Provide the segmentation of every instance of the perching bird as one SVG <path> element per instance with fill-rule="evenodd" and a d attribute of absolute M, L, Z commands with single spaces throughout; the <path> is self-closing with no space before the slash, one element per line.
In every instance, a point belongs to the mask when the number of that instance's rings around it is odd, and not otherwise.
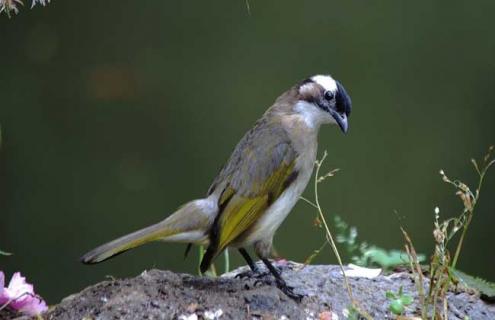
<path fill-rule="evenodd" d="M 227 162 L 211 185 L 205 198 L 188 202 L 163 221 L 104 244 L 84 255 L 81 259 L 83 263 L 91 264 L 100 262 L 125 251 L 152 241 L 182 242 L 208 246 L 199 269 L 204 272 L 209 268 L 213 260 L 228 247 L 237 248 L 254 273 L 258 270 L 245 248 L 252 245 L 256 254 L 263 262 L 276 279 L 280 289 L 289 296 L 295 298 L 299 298 L 286 284 L 279 272 L 268 259 L 271 253 L 274 234 L 296 203 L 310 180 L 317 154 L 317 138 L 319 129 L 322 124 L 337 124 L 345 134 L 348 129 L 348 118 L 351 111 L 351 100 L 341 84 L 328 75 L 316 75 L 297 84 L 281 95 L 240 141 Z"/>

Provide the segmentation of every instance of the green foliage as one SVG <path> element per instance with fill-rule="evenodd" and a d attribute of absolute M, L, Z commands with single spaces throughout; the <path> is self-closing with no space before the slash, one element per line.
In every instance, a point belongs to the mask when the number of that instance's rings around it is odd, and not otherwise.
<path fill-rule="evenodd" d="M 401 250 L 387 250 L 375 246 L 371 246 L 371 247 L 365 250 L 359 260 L 356 261 L 360 262 L 364 266 L 368 266 L 377 265 L 386 270 L 389 270 L 397 266 L 403 265 L 407 265 L 410 261 L 408 256 L 406 252 Z M 419 262 L 425 261 L 425 255 L 419 253 L 418 258 Z"/>
<path fill-rule="evenodd" d="M 390 300 L 389 309 L 393 314 L 398 315 L 402 315 L 405 311 L 406 307 L 411 304 L 413 300 L 412 296 L 407 294 L 403 293 L 403 287 L 401 286 L 398 293 L 396 294 L 391 291 L 387 291 L 386 294 L 387 299 Z"/>
<path fill-rule="evenodd" d="M 336 231 L 336 241 L 343 245 L 348 255 L 354 257 L 361 253 L 368 245 L 364 242 L 359 244 L 357 240 L 358 233 L 357 228 L 353 226 L 349 226 L 340 216 L 336 215 L 334 218 L 334 224 Z"/>
<path fill-rule="evenodd" d="M 408 264 L 410 263 L 408 254 L 404 251 L 398 250 L 387 250 L 373 245 L 369 245 L 365 242 L 358 242 L 357 238 L 358 234 L 357 228 L 353 226 L 349 226 L 341 217 L 335 215 L 334 222 L 336 230 L 336 241 L 343 245 L 352 262 L 360 266 L 367 267 L 378 266 L 385 270 L 389 270 L 397 266 Z M 420 262 L 425 261 L 425 255 L 419 254 L 418 259 Z"/>
<path fill-rule="evenodd" d="M 350 320 L 359 320 L 361 319 L 361 315 L 357 309 L 353 306 L 352 305 L 348 306 L 348 312 L 347 319 Z"/>
<path fill-rule="evenodd" d="M 451 273 L 460 284 L 466 287 L 474 289 L 480 292 L 481 296 L 484 300 L 495 301 L 495 283 L 487 281 L 487 280 L 469 275 L 459 270 L 451 269 Z"/>

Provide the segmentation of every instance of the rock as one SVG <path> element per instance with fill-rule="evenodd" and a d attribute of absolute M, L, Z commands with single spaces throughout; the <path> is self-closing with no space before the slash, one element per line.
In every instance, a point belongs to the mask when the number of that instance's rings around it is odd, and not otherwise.
<path fill-rule="evenodd" d="M 66 298 L 43 315 L 43 319 L 55 319 L 59 320 L 72 319 L 97 320 L 124 319 L 178 319 L 182 320 L 213 319 L 345 319 L 344 313 L 348 312 L 350 301 L 338 266 L 324 265 L 313 265 L 305 266 L 291 262 L 277 265 L 290 286 L 294 287 L 296 293 L 306 295 L 300 304 L 286 296 L 277 288 L 271 276 L 267 274 L 240 279 L 235 277 L 238 273 L 248 271 L 246 266 L 217 278 L 202 277 L 157 270 L 146 271 L 134 278 L 104 281 Z M 388 310 L 389 302 L 385 296 L 387 289 L 397 293 L 402 285 L 403 292 L 415 297 L 414 303 L 407 308 L 406 315 L 417 315 L 418 303 L 415 286 L 408 272 L 400 272 L 385 276 L 381 275 L 372 279 L 355 277 L 349 279 L 355 300 L 359 301 L 361 308 L 365 310 L 375 319 L 390 319 L 394 318 Z M 466 315 L 472 320 L 495 319 L 495 306 L 483 302 L 476 293 L 462 292 L 448 293 L 449 307 L 449 319 L 463 319 Z"/>

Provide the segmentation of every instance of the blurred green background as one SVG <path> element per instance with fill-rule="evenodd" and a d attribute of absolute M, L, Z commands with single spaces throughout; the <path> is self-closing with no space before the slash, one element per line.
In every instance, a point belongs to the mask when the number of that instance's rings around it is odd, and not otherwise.
<path fill-rule="evenodd" d="M 327 168 L 342 168 L 338 175 L 320 187 L 323 206 L 328 216 L 338 214 L 359 230 L 359 238 L 389 249 L 403 247 L 399 224 L 405 225 L 420 252 L 431 253 L 433 208 L 438 205 L 444 217 L 458 213 L 462 206 L 451 188 L 440 180 L 438 169 L 473 184 L 477 179 L 468 159 L 482 156 L 489 145 L 495 143 L 495 21 L 493 0 L 477 1 L 250 1 L 251 16 L 244 1 L 53 1 L 50 5 L 29 10 L 27 5 L 12 20 L 0 15 L 0 120 L 4 139 L 0 157 L 0 249 L 15 253 L 10 257 L 0 257 L 0 268 L 9 274 L 20 269 L 50 304 L 109 275 L 119 277 L 132 276 L 153 267 L 183 272 L 196 273 L 197 255 L 183 259 L 184 244 L 152 244 L 96 266 L 84 266 L 78 262 L 79 255 L 108 240 L 160 220 L 186 201 L 201 197 L 239 139 L 280 93 L 298 81 L 316 73 L 330 73 L 344 84 L 354 101 L 349 134 L 345 137 L 336 128 L 324 127 L 320 134 L 320 151 L 328 150 Z M 493 244 L 495 171 L 488 174 L 480 203 L 459 262 L 460 269 L 495 281 Z M 281 256 L 301 262 L 324 241 L 322 232 L 313 226 L 314 209 L 300 202 L 276 235 L 275 244 Z M 326 249 L 314 263 L 335 263 L 333 254 Z M 242 263 L 237 253 L 232 253 L 233 265 Z"/>

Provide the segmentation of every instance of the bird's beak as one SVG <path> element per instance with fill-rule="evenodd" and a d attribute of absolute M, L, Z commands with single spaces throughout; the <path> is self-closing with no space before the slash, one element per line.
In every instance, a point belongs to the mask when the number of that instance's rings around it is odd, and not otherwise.
<path fill-rule="evenodd" d="M 339 126 L 343 133 L 347 133 L 349 127 L 348 124 L 348 119 L 346 114 L 345 113 L 341 114 L 334 110 L 330 110 L 330 113 L 333 118 L 334 118 L 336 122 Z"/>
<path fill-rule="evenodd" d="M 332 110 L 331 114 L 343 132 L 347 134 L 348 128 L 348 118 L 351 112 L 351 107 L 352 103 L 350 97 L 347 93 L 344 87 L 336 80 L 338 91 L 337 89 L 336 101 L 336 105 L 339 107 L 333 110 Z M 336 110 L 343 111 L 340 113 Z"/>

